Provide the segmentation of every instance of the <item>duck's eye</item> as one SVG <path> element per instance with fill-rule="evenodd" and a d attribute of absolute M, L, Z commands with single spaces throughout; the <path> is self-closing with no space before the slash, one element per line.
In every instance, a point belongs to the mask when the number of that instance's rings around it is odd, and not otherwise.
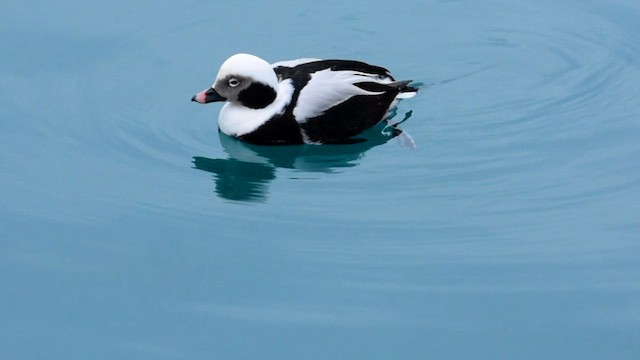
<path fill-rule="evenodd" d="M 240 83 L 240 81 L 238 79 L 232 78 L 228 81 L 229 86 L 234 87 L 238 86 Z"/>

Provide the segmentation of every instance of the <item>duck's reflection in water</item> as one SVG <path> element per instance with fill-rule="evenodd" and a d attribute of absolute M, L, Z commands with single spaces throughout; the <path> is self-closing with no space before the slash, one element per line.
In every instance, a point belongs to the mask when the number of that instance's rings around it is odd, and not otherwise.
<path fill-rule="evenodd" d="M 294 169 L 305 172 L 319 172 L 328 173 L 335 172 L 339 169 L 356 166 L 358 162 L 369 149 L 385 143 L 394 138 L 398 139 L 403 146 L 413 146 L 413 141 L 408 135 L 395 126 L 383 122 L 362 134 L 353 143 L 330 145 L 305 145 L 265 146 L 248 144 L 225 135 L 219 132 L 220 142 L 228 156 L 224 159 L 220 158 L 214 159 L 198 156 L 193 157 L 193 163 L 196 169 L 203 170 L 214 174 L 216 195 L 224 199 L 249 202 L 264 202 L 268 199 L 269 183 L 276 178 L 277 168 Z"/>

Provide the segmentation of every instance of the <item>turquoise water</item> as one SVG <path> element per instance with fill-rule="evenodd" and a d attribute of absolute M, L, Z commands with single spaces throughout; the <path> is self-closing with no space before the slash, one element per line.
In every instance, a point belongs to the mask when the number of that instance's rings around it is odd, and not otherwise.
<path fill-rule="evenodd" d="M 640 4 L 636 1 L 474 1 L 265 3 L 241 2 L 27 2 L 7 0 L 0 7 L 0 41 L 4 55 L 0 65 L 0 187 L 2 194 L 0 213 L 0 359 L 500 359 L 640 359 Z M 222 60 L 239 51 L 255 53 L 271 62 L 302 57 L 357 59 L 388 67 L 398 79 L 413 79 L 424 84 L 419 96 L 400 103 L 396 120 L 410 113 L 402 128 L 415 139 L 415 150 L 387 138 L 362 144 L 326 147 L 256 148 L 218 137 L 215 121 L 220 105 L 197 106 L 188 100 L 212 81 Z"/>

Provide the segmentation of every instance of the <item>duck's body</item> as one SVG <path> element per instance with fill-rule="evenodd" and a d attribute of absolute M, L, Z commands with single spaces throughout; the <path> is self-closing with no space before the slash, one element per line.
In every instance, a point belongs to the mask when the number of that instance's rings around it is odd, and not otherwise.
<path fill-rule="evenodd" d="M 219 115 L 219 128 L 225 134 L 254 144 L 314 144 L 347 142 L 354 136 L 384 120 L 398 99 L 412 97 L 418 90 L 407 85 L 411 81 L 396 81 L 386 69 L 357 61 L 337 60 L 302 59 L 279 62 L 272 65 L 254 55 L 236 54 L 224 62 L 212 87 L 194 96 L 192 100 L 201 103 L 216 101 L 227 101 Z"/>

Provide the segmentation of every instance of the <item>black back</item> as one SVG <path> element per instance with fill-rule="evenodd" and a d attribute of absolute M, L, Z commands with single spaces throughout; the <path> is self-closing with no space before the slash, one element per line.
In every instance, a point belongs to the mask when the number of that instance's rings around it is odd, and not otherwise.
<path fill-rule="evenodd" d="M 378 75 L 378 76 L 394 80 L 387 69 L 378 66 L 372 65 L 362 62 L 350 60 L 343 60 L 331 59 L 329 60 L 321 60 L 305 63 L 292 67 L 279 66 L 274 69 L 280 80 L 291 78 L 292 79 L 296 79 L 312 73 L 323 70 L 328 69 L 335 71 L 341 71 L 348 70 Z"/>
<path fill-rule="evenodd" d="M 322 143 L 341 143 L 354 136 L 379 123 L 384 117 L 395 98 L 400 92 L 416 90 L 407 86 L 408 81 L 395 82 L 388 84 L 381 84 L 364 81 L 355 85 L 365 90 L 373 92 L 383 92 L 379 95 L 356 95 L 326 111 L 322 115 L 312 118 L 301 124 L 298 123 L 292 113 L 301 91 L 310 80 L 312 73 L 327 69 L 338 71 L 348 70 L 377 75 L 380 79 L 387 78 L 395 81 L 387 69 L 357 61 L 345 60 L 320 60 L 301 64 L 294 67 L 279 66 L 274 69 L 280 81 L 290 79 L 295 87 L 291 102 L 283 114 L 277 115 L 252 133 L 240 137 L 245 141 L 257 144 L 298 144 L 304 142 L 299 128 L 302 128 L 310 141 Z M 263 139 L 274 139 L 267 142 Z"/>

